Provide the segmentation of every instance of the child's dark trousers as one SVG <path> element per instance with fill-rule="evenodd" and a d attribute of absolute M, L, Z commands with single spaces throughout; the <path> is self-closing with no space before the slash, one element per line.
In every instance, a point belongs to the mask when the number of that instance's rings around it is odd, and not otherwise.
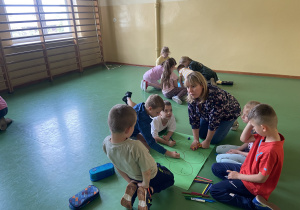
<path fill-rule="evenodd" d="M 227 179 L 228 172 L 225 172 L 228 170 L 240 172 L 241 165 L 239 164 L 227 163 L 214 163 L 212 166 L 212 171 L 214 175 L 224 180 L 220 182 L 212 185 L 210 189 L 210 193 L 212 197 L 216 200 L 220 202 L 239 207 L 245 209 L 255 209 L 255 207 L 252 201 L 255 196 L 249 192 L 247 188 L 246 188 L 241 180 L 235 179 Z"/>
<path fill-rule="evenodd" d="M 170 170 L 163 166 L 158 163 L 157 164 L 158 169 L 157 174 L 154 178 L 150 180 L 150 187 L 153 187 L 154 193 L 158 193 L 163 190 L 164 190 L 169 187 L 173 185 L 174 185 L 174 176 Z"/>

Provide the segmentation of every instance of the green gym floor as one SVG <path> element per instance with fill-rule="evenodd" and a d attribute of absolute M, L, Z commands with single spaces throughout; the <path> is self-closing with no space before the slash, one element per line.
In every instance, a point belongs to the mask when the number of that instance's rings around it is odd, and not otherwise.
<path fill-rule="evenodd" d="M 89 68 L 83 73 L 73 73 L 57 78 L 51 83 L 47 81 L 17 89 L 13 94 L 0 93 L 8 104 L 9 110 L 8 117 L 14 120 L 7 130 L 0 132 L 0 210 L 7 210 L 54 210 L 68 209 L 68 199 L 92 183 L 100 189 L 100 198 L 87 205 L 84 209 L 125 209 L 119 203 L 127 184 L 118 173 L 110 177 L 97 182 L 90 182 L 89 169 L 110 162 L 102 150 L 102 141 L 109 133 L 107 122 L 107 115 L 112 106 L 119 103 L 123 103 L 121 99 L 127 90 L 133 92 L 132 100 L 138 103 L 145 101 L 150 94 L 157 93 L 163 97 L 162 93 L 151 88 L 145 93 L 140 88 L 140 81 L 145 71 L 149 69 L 145 67 L 123 66 L 110 70 L 102 66 Z M 291 79 L 217 73 L 222 81 L 230 80 L 234 81 L 234 86 L 220 86 L 235 96 L 242 106 L 249 100 L 255 100 L 272 105 L 277 113 L 279 120 L 278 130 L 287 138 L 284 147 L 285 155 L 284 164 L 280 179 L 276 189 L 271 195 L 269 201 L 276 203 L 282 209 L 298 209 L 300 205 L 299 193 L 300 187 L 299 151 L 300 145 L 299 133 L 300 117 L 300 80 Z M 174 210 L 189 209 L 234 209 L 233 207 L 218 203 L 201 203 L 185 200 L 181 189 L 174 186 L 153 196 L 152 210 L 170 209 Z M 191 135 L 192 131 L 188 121 L 187 104 L 179 105 L 172 102 L 174 115 L 177 121 L 177 131 Z M 219 181 L 212 173 L 210 168 L 215 161 L 215 149 L 199 172 L 200 176 L 212 179 L 215 183 Z M 245 126 L 239 117 L 240 128 L 236 131 L 230 131 L 222 144 L 240 144 L 239 137 Z M 190 191 L 202 192 L 205 185 L 197 183 L 191 185 Z M 137 201 L 133 208 L 137 209 Z"/>

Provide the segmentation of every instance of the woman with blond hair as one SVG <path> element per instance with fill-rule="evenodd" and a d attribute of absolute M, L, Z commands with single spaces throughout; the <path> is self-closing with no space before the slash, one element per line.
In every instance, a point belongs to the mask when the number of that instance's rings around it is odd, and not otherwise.
<path fill-rule="evenodd" d="M 210 144 L 216 144 L 222 141 L 228 133 L 230 129 L 234 122 L 240 115 L 241 110 L 240 105 L 236 98 L 229 93 L 213 85 L 207 84 L 206 80 L 201 73 L 195 71 L 188 75 L 184 85 L 187 87 L 188 95 L 187 101 L 188 105 L 189 121 L 192 127 L 192 129 L 194 140 L 191 146 L 192 150 L 198 149 L 200 145 L 199 138 L 204 139 L 201 143 L 202 148 L 209 148 Z"/>

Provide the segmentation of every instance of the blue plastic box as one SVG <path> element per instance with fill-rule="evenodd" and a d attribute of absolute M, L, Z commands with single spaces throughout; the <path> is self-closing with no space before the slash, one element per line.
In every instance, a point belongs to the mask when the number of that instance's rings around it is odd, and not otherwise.
<path fill-rule="evenodd" d="M 103 165 L 90 169 L 89 174 L 90 172 L 90 180 L 93 181 L 97 181 L 105 178 L 114 174 L 115 174 L 114 167 L 115 166 L 111 163 L 108 163 Z"/>

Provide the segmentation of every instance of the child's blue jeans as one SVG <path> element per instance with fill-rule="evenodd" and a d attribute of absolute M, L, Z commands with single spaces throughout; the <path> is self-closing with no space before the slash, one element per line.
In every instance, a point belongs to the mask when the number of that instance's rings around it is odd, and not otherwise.
<path fill-rule="evenodd" d="M 255 196 L 249 192 L 247 188 L 246 188 L 241 180 L 237 179 L 227 179 L 228 172 L 225 172 L 228 170 L 240 172 L 241 165 L 239 164 L 227 163 L 214 163 L 212 166 L 212 171 L 214 175 L 224 180 L 220 182 L 213 185 L 210 189 L 210 193 L 212 197 L 216 200 L 220 202 L 239 207 L 245 209 L 255 209 L 255 207 L 252 201 Z"/>
<path fill-rule="evenodd" d="M 221 121 L 221 122 L 214 135 L 211 141 L 211 144 L 217 144 L 223 140 L 225 138 L 233 124 L 236 119 L 235 119 L 231 121 Z M 200 121 L 199 136 L 201 139 L 205 139 L 207 135 L 208 130 L 208 126 L 209 122 L 201 118 Z"/>

